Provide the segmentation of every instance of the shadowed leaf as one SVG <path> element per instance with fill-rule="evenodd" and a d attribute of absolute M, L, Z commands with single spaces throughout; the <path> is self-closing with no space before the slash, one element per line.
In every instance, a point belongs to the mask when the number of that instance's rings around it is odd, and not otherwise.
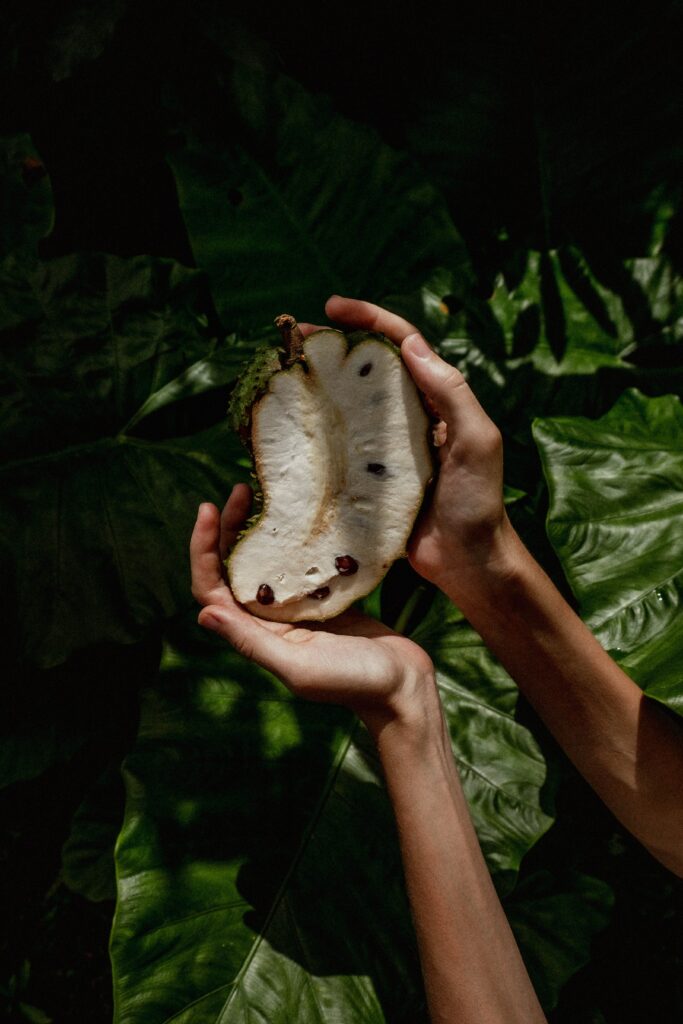
<path fill-rule="evenodd" d="M 172 416 L 162 437 L 136 438 L 128 432 L 149 410 L 236 377 L 244 351 L 209 341 L 199 298 L 200 276 L 169 261 L 149 257 L 73 256 L 40 265 L 7 260 L 2 273 L 3 299 L 0 308 L 0 357 L 8 384 L 0 399 L 0 421 L 4 440 L 3 505 L 6 527 L 3 544 L 18 625 L 9 635 L 30 659 L 44 666 L 57 664 L 78 648 L 106 640 L 128 643 L 141 637 L 147 627 L 190 603 L 186 548 L 199 501 L 223 498 L 237 474 L 238 443 L 225 421 L 191 437 L 174 438 Z"/>
<path fill-rule="evenodd" d="M 294 700 L 272 678 L 227 649 L 205 645 L 167 650 L 160 686 L 146 695 L 138 743 L 124 765 L 128 792 L 126 820 L 117 847 L 119 901 L 112 941 L 119 1024 L 159 1024 L 171 1015 L 189 1022 L 199 1014 L 241 1023 L 250 1014 L 274 1024 L 291 1020 L 321 1022 L 414 1021 L 427 1019 L 393 819 L 375 750 L 365 732 L 339 710 Z M 510 888 L 521 858 L 552 821 L 539 804 L 546 766 L 531 735 L 513 719 L 517 690 L 451 605 L 437 604 L 415 635 L 435 659 L 455 754 L 482 846 L 501 889 Z"/>
<path fill-rule="evenodd" d="M 439 194 L 420 175 L 412 162 L 384 145 L 374 131 L 337 115 L 325 98 L 308 95 L 300 86 L 282 76 L 274 77 L 252 66 L 228 64 L 225 90 L 221 100 L 234 119 L 222 132 L 229 145 L 189 138 L 188 144 L 168 157 L 176 178 L 180 203 L 197 264 L 208 272 L 215 304 L 225 324 L 240 330 L 269 323 L 275 314 L 288 310 L 303 321 L 318 322 L 325 301 L 332 292 L 377 298 L 389 287 L 400 287 L 426 274 L 430 266 L 448 261 L 464 281 L 469 272 L 466 253 Z"/>

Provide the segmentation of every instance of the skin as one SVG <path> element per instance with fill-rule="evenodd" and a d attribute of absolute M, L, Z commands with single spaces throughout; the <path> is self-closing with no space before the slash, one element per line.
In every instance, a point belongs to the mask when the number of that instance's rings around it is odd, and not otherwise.
<path fill-rule="evenodd" d="M 606 653 L 525 548 L 508 519 L 502 500 L 503 455 L 501 434 L 481 407 L 460 371 L 439 358 L 410 323 L 372 304 L 333 296 L 325 307 L 328 315 L 342 324 L 381 331 L 401 347 L 402 357 L 415 382 L 442 417 L 439 477 L 432 501 L 413 534 L 407 555 L 416 571 L 442 589 L 464 613 L 525 694 L 572 761 L 619 820 L 669 869 L 683 876 L 683 728 L 662 708 L 646 696 Z"/>
<path fill-rule="evenodd" d="M 502 662 L 578 768 L 615 815 L 666 867 L 683 876 L 683 729 L 637 687 L 608 656 L 521 543 L 506 514 L 502 499 L 503 461 L 501 437 L 458 370 L 439 358 L 409 322 L 370 303 L 333 296 L 326 305 L 327 316 L 344 326 L 380 331 L 397 344 L 410 374 L 441 419 L 438 429 L 440 470 L 432 498 L 413 532 L 407 555 L 414 569 L 452 598 Z M 221 516 L 213 505 L 201 505 L 191 544 L 193 594 L 203 607 L 198 622 L 274 673 L 299 696 L 346 705 L 361 717 L 376 742 L 395 814 L 432 1021 L 465 1024 L 536 1024 L 544 1019 L 481 855 L 454 764 L 430 659 L 417 645 L 354 611 L 315 627 L 274 623 L 252 617 L 235 602 L 222 576 L 222 562 L 249 510 L 251 495 L 247 485 L 236 486 Z M 304 335 L 316 328 L 301 324 Z"/>
<path fill-rule="evenodd" d="M 251 495 L 247 485 L 236 485 L 220 517 L 215 505 L 201 505 L 191 540 L 193 594 L 203 606 L 198 623 L 222 636 L 244 655 L 273 672 L 299 697 L 345 705 L 359 714 L 376 742 L 396 820 L 406 882 L 417 936 L 431 1020 L 437 1024 L 541 1024 L 545 1021 L 485 864 L 469 814 L 453 758 L 431 661 L 422 648 L 376 621 L 354 611 L 313 627 L 276 623 L 254 617 L 237 604 L 223 578 L 222 561 L 249 511 Z"/>

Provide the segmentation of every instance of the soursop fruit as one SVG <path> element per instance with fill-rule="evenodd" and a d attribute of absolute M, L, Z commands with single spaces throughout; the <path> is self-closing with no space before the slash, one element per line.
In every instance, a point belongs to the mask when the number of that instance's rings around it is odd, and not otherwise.
<path fill-rule="evenodd" d="M 243 534 L 226 562 L 230 585 L 237 600 L 258 617 L 280 621 L 323 620 L 338 614 L 377 585 L 394 560 L 405 553 L 406 544 L 433 470 L 429 438 L 430 420 L 397 348 L 377 334 L 348 335 L 334 329 L 320 329 L 304 340 L 292 317 L 277 318 L 289 351 L 279 355 L 276 349 L 263 350 L 236 386 L 231 405 L 232 416 L 250 447 L 263 497 L 263 509 L 253 525 Z"/>

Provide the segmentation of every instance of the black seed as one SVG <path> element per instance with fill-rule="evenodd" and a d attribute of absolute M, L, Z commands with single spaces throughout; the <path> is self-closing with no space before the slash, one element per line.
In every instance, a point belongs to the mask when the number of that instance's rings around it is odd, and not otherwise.
<path fill-rule="evenodd" d="M 358 374 L 363 377 L 368 375 L 371 370 L 373 365 L 371 361 L 362 366 Z"/>
<path fill-rule="evenodd" d="M 263 605 L 268 605 L 274 602 L 274 594 L 272 588 L 266 584 L 261 584 L 258 589 L 256 597 L 258 602 Z"/>
<path fill-rule="evenodd" d="M 368 463 L 366 467 L 368 472 L 378 476 L 382 476 L 386 473 L 386 468 L 383 464 L 379 463 Z"/>
<path fill-rule="evenodd" d="M 358 563 L 352 556 L 348 555 L 335 557 L 335 565 L 340 575 L 347 576 L 355 574 L 358 570 Z"/>
<path fill-rule="evenodd" d="M 318 588 L 307 595 L 308 597 L 313 599 L 320 600 L 325 598 L 330 594 L 330 589 L 327 585 L 322 587 Z"/>

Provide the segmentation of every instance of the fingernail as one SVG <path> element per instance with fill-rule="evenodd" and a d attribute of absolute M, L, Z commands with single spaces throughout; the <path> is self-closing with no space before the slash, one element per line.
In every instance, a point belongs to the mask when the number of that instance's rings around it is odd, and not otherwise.
<path fill-rule="evenodd" d="M 404 339 L 404 344 L 408 344 L 410 352 L 416 357 L 422 359 L 427 359 L 431 356 L 432 352 L 430 348 L 424 339 L 419 333 L 415 333 Z"/>
<path fill-rule="evenodd" d="M 213 615 L 209 614 L 202 616 L 200 624 L 203 628 L 214 631 L 219 631 L 222 624 L 220 619 Z"/>

